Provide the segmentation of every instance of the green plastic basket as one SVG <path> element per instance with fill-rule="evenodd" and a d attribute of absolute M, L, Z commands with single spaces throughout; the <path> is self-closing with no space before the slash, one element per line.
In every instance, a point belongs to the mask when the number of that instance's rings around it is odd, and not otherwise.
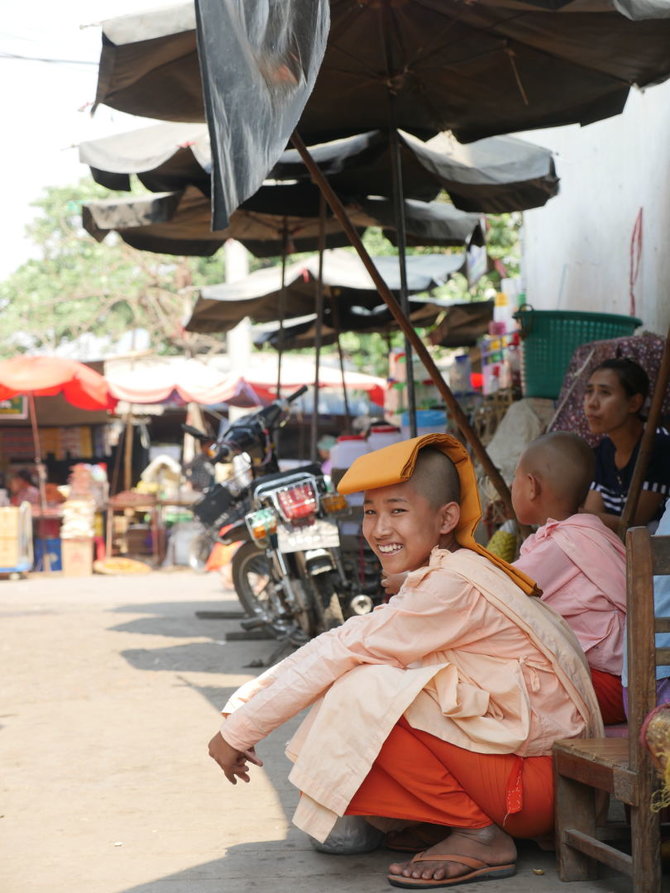
<path fill-rule="evenodd" d="M 642 324 L 642 320 L 631 316 L 573 311 L 542 311 L 529 308 L 519 310 L 514 316 L 520 322 L 522 341 L 522 384 L 524 396 L 557 399 L 573 352 L 580 344 L 632 335 L 637 327 Z"/>

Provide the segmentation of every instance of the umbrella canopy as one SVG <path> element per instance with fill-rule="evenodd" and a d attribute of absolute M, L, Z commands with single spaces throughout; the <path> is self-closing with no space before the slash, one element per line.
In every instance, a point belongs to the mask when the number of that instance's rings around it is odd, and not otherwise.
<path fill-rule="evenodd" d="M 17 356 L 10 359 L 0 361 L 0 400 L 8 399 L 17 395 L 52 396 L 62 393 L 66 400 L 73 405 L 84 410 L 112 409 L 117 401 L 110 393 L 108 385 L 104 377 L 89 367 L 76 361 L 54 357 L 34 356 Z"/>
<path fill-rule="evenodd" d="M 647 85 L 666 78 L 670 70 L 670 21 L 667 4 L 656 0 L 484 0 L 468 3 L 445 0 L 405 0 L 399 3 L 350 0 L 286 0 L 275 7 L 267 2 L 245 5 L 246 22 L 234 17 L 233 4 L 199 0 L 202 45 L 198 56 L 195 9 L 190 3 L 105 21 L 96 102 L 138 115 L 185 122 L 205 120 L 201 64 L 206 76 L 211 131 L 226 138 L 214 151 L 224 217 L 255 191 L 284 148 L 295 122 L 308 144 L 389 125 L 389 94 L 393 95 L 395 126 L 429 135 L 448 129 L 465 141 L 497 134 L 567 123 L 587 123 L 621 112 L 631 84 Z M 253 129 L 242 124 L 252 111 L 256 120 Z M 332 22 L 325 46 L 328 11 Z M 230 159 L 238 159 L 237 169 L 231 173 Z"/>
<path fill-rule="evenodd" d="M 343 386 L 349 391 L 364 391 L 373 403 L 383 406 L 388 383 L 386 379 L 349 370 L 327 366 L 320 364 L 318 370 L 319 388 L 342 390 Z M 251 360 L 249 368 L 245 373 L 245 379 L 262 398 L 271 401 L 277 397 L 278 356 L 264 353 Z M 316 378 L 316 366 L 312 360 L 305 357 L 283 356 L 281 360 L 281 391 L 285 394 L 296 390 L 307 382 L 314 382 Z"/>
<path fill-rule="evenodd" d="M 558 184 L 553 157 L 549 150 L 513 137 L 494 137 L 463 146 L 446 132 L 424 142 L 406 133 L 399 132 L 404 197 L 427 201 L 434 199 L 442 188 L 448 192 L 455 207 L 468 211 L 494 213 L 538 207 L 558 192 Z M 163 192 L 195 186 L 205 195 L 210 195 L 211 151 L 206 124 L 164 123 L 79 144 L 79 160 L 89 166 L 94 180 L 109 189 L 129 191 L 133 173 L 150 191 Z M 348 197 L 389 195 L 392 179 L 390 132 L 377 130 L 311 147 L 312 154 L 338 194 Z M 290 207 L 295 207 L 299 196 L 306 206 L 303 216 L 317 216 L 318 193 L 304 164 L 294 149 L 283 153 L 269 175 L 269 179 L 298 181 L 300 187 L 293 186 Z M 262 188 L 251 200 L 255 210 L 280 213 L 287 209 L 273 189 Z"/>
<path fill-rule="evenodd" d="M 438 325 L 429 333 L 429 339 L 432 344 L 447 347 L 457 347 L 474 346 L 479 338 L 488 333 L 489 324 L 493 319 L 494 301 L 473 301 L 468 303 L 454 303 L 447 307 L 443 317 Z"/>
<path fill-rule="evenodd" d="M 347 305 L 337 307 L 337 320 L 332 305 L 325 306 L 320 338 L 321 344 L 331 344 L 336 342 L 339 334 L 344 331 L 363 332 L 383 332 L 397 331 L 397 324 L 385 303 L 370 309 Z M 254 343 L 258 346 L 269 344 L 277 349 L 294 350 L 313 347 L 317 340 L 317 318 L 314 313 L 305 317 L 291 320 L 289 324 L 282 326 L 272 323 L 260 325 L 254 334 Z M 442 317 L 446 317 L 458 308 L 466 308 L 471 306 L 430 299 L 413 298 L 409 301 L 408 318 L 414 327 L 429 327 Z M 470 317 L 471 325 L 467 332 L 460 326 L 452 332 L 452 338 L 467 338 L 468 340 L 451 343 L 447 346 L 459 346 L 475 343 L 474 330 L 474 320 Z M 478 315 L 492 319 L 493 301 L 483 302 L 474 302 L 473 306 L 481 305 L 486 309 Z M 478 336 L 488 331 L 488 321 L 481 328 Z"/>
<path fill-rule="evenodd" d="M 398 130 L 403 191 L 404 198 L 432 200 L 441 189 L 447 191 L 454 206 L 462 210 L 486 213 L 499 213 L 540 207 L 558 192 L 558 182 L 553 157 L 548 150 L 514 137 L 498 136 L 463 145 L 449 133 L 441 133 L 427 141 Z M 393 166 L 391 141 L 388 129 L 372 131 L 310 147 L 310 153 L 339 195 L 388 195 L 391 187 Z M 309 179 L 310 175 L 296 150 L 289 150 L 283 153 L 269 175 L 278 179 L 293 178 L 300 181 Z"/>
<path fill-rule="evenodd" d="M 281 270 L 276 267 L 260 270 L 234 283 L 211 286 L 200 289 L 194 310 L 186 326 L 186 330 L 203 333 L 224 332 L 234 327 L 242 318 L 249 317 L 256 322 L 269 322 L 279 319 L 282 309 L 284 318 L 304 316 L 313 312 L 315 287 L 318 275 L 318 256 L 286 266 L 285 274 L 286 291 L 282 297 Z M 338 306 L 344 311 L 347 306 L 357 305 L 371 309 L 379 306 L 378 293 L 369 275 L 361 262 L 353 253 L 335 250 L 324 252 L 322 280 L 325 294 L 337 299 Z M 415 293 L 427 291 L 447 281 L 450 275 L 464 267 L 464 254 L 441 254 L 437 255 L 416 255 L 408 257 L 408 283 L 410 291 Z M 396 291 L 400 285 L 396 258 L 391 256 L 374 258 L 375 265 L 391 289 Z"/>
<path fill-rule="evenodd" d="M 82 222 L 84 227 L 97 241 L 101 241 L 112 231 L 116 231 L 126 243 L 137 249 L 172 255 L 211 256 L 231 237 L 240 241 L 258 257 L 273 257 L 281 254 L 285 243 L 289 252 L 316 250 L 318 246 L 320 222 L 317 217 L 305 217 L 287 213 L 282 215 L 261 212 L 244 207 L 234 212 L 225 230 L 211 231 L 211 201 L 193 186 L 179 191 L 87 202 L 82 205 Z M 349 243 L 339 223 L 331 214 L 327 214 L 324 222 L 326 247 L 341 247 Z M 352 207 L 351 212 L 361 231 L 370 223 L 369 216 L 360 214 Z M 456 223 L 448 229 L 434 225 L 444 237 L 463 228 Z M 473 236 L 479 225 L 477 215 L 464 215 L 470 222 L 470 232 Z"/>
<path fill-rule="evenodd" d="M 126 243 L 137 249 L 173 255 L 212 256 L 227 238 L 233 238 L 241 242 L 257 257 L 273 257 L 282 253 L 285 246 L 289 253 L 318 250 L 320 225 L 319 217 L 291 214 L 288 210 L 309 210 L 304 202 L 292 205 L 291 186 L 263 187 L 279 195 L 277 204 L 281 205 L 282 193 L 287 214 L 274 214 L 253 210 L 254 198 L 232 214 L 229 227 L 222 231 L 212 232 L 210 226 L 211 212 L 210 201 L 193 186 L 181 191 L 86 202 L 82 206 L 82 224 L 97 241 L 103 241 L 110 232 L 116 231 Z M 414 245 L 459 246 L 485 243 L 479 215 L 460 211 L 445 203 L 408 201 L 405 208 L 408 243 Z M 390 241 L 395 242 L 394 216 L 390 201 L 383 199 L 366 199 L 348 207 L 350 217 L 361 232 L 368 226 L 380 226 Z M 349 242 L 338 221 L 328 212 L 324 221 L 326 248 L 344 247 Z M 312 211 L 318 214 L 318 201 Z M 258 204 L 267 204 L 262 197 Z"/>
<path fill-rule="evenodd" d="M 474 119 L 469 129 L 487 130 L 478 136 L 574 122 L 584 123 L 622 111 L 630 84 L 649 84 L 667 75 L 668 21 L 656 21 L 669 13 L 665 0 L 556 0 L 487 0 L 470 4 L 414 0 L 394 4 L 390 10 L 397 44 L 414 47 L 405 77 L 417 107 L 400 116 L 401 126 L 422 131 L 458 130 L 463 117 Z M 196 35 L 196 15 L 193 2 L 184 3 L 103 21 L 100 66 L 96 102 L 139 116 L 179 122 L 204 122 L 205 114 Z M 324 61 L 305 115 L 304 137 L 345 129 L 326 120 L 333 108 L 333 101 L 326 103 L 320 116 L 314 111 L 326 95 L 334 98 L 338 119 L 359 117 L 365 96 L 382 96 L 381 102 L 367 101 L 367 118 L 362 127 L 348 124 L 348 133 L 370 129 L 372 118 L 387 106 L 387 60 L 375 61 L 382 11 L 387 4 L 330 0 L 331 25 Z M 449 105 L 435 101 L 437 67 L 446 67 L 456 87 L 443 93 Z M 344 49 L 357 35 L 369 59 L 366 67 Z M 495 131 L 481 126 L 484 103 L 487 116 L 503 122 Z M 436 129 L 431 117 L 438 109 L 447 121 Z M 501 75 L 496 89 L 495 71 Z M 202 8 L 209 21 L 209 8 Z M 355 109 L 343 108 L 353 102 Z"/>
<path fill-rule="evenodd" d="M 208 406 L 224 403 L 239 407 L 249 407 L 259 405 L 262 401 L 251 386 L 237 375 L 222 372 L 211 366 L 194 359 L 170 357 L 122 364 L 112 361 L 106 364 L 105 375 L 111 395 L 132 404 L 156 404 L 165 402 L 194 403 Z"/>

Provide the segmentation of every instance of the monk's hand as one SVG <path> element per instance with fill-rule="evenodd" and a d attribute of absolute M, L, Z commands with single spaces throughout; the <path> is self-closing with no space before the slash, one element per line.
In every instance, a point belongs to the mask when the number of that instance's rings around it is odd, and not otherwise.
<path fill-rule="evenodd" d="M 229 782 L 235 786 L 238 777 L 248 784 L 250 780 L 248 768 L 248 762 L 258 766 L 264 765 L 257 756 L 253 747 L 243 752 L 233 748 L 218 732 L 209 743 L 209 755 L 220 766 Z"/>

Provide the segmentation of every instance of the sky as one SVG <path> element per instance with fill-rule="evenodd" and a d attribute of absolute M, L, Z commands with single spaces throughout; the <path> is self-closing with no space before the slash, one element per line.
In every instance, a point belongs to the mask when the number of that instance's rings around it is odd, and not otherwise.
<path fill-rule="evenodd" d="M 146 121 L 101 107 L 92 117 L 90 111 L 95 95 L 101 40 L 100 21 L 121 15 L 167 5 L 171 0 L 25 0 L 21 3 L 4 4 L 0 32 L 0 126 L 3 137 L 0 143 L 3 179 L 4 212 L 0 218 L 0 281 L 5 279 L 35 252 L 25 233 L 25 227 L 38 213 L 31 205 L 48 186 L 74 184 L 90 173 L 78 160 L 77 143 L 146 125 Z"/>

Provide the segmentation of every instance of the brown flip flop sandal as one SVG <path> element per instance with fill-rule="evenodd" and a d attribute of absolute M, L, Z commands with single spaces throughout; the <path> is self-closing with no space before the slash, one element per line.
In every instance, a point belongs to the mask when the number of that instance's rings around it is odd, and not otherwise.
<path fill-rule="evenodd" d="M 447 854 L 439 856 L 428 856 L 421 853 L 412 859 L 410 864 L 421 862 L 454 862 L 467 866 L 472 870 L 456 877 L 431 880 L 416 878 L 407 878 L 401 875 L 388 875 L 387 879 L 392 886 L 408 889 L 432 889 L 472 883 L 488 880 L 500 879 L 512 876 L 516 873 L 516 864 L 491 866 L 481 860 L 458 854 Z"/>

